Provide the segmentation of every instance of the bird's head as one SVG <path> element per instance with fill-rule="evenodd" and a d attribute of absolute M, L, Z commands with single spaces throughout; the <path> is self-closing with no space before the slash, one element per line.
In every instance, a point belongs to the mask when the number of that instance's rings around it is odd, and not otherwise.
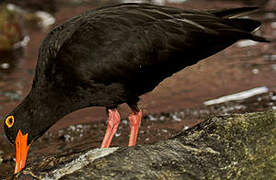
<path fill-rule="evenodd" d="M 54 124 L 60 119 L 67 114 L 79 108 L 79 104 L 75 105 L 73 101 L 69 101 L 67 97 L 62 95 L 54 96 L 53 94 L 45 93 L 37 93 L 32 90 L 26 98 L 10 113 L 4 118 L 4 128 L 6 136 L 11 143 L 16 146 L 16 159 L 15 174 L 22 170 L 25 166 L 28 151 L 30 146 L 34 141 L 40 137 Z"/>
<path fill-rule="evenodd" d="M 38 131 L 31 131 L 33 125 L 30 121 L 26 121 L 27 118 L 23 117 L 14 111 L 6 116 L 4 119 L 4 128 L 7 139 L 16 147 L 16 164 L 14 173 L 18 173 L 20 171 L 25 167 L 25 163 L 27 158 L 27 154 L 30 146 L 33 141 L 40 136 L 40 135 L 36 133 Z"/>
<path fill-rule="evenodd" d="M 49 114 L 49 108 L 46 108 L 38 103 L 34 103 L 31 98 L 27 97 L 24 101 L 3 119 L 4 124 L 4 128 L 7 139 L 15 146 L 16 150 L 16 160 L 15 173 L 17 173 L 25 167 L 25 163 L 27 158 L 27 154 L 30 146 L 36 139 L 43 135 L 46 130 L 52 125 L 49 115 L 47 116 L 47 112 Z"/>

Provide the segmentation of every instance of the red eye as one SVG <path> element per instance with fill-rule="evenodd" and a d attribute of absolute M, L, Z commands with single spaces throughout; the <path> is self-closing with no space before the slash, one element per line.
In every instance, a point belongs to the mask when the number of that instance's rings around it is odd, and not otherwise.
<path fill-rule="evenodd" d="M 7 117 L 5 121 L 5 123 L 9 129 L 10 128 L 13 126 L 14 122 L 14 116 L 11 115 Z"/>

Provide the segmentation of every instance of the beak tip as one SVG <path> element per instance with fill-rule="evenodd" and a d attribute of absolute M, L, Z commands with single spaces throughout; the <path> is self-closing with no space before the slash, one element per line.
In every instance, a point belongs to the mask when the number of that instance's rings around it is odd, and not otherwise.
<path fill-rule="evenodd" d="M 16 163 L 14 173 L 15 174 L 16 174 L 21 171 L 24 167 L 23 165 L 22 167 L 22 162 L 18 163 L 17 161 Z"/>
<path fill-rule="evenodd" d="M 21 132 L 21 130 L 19 130 L 16 140 L 16 163 L 15 167 L 14 174 L 16 174 L 22 170 L 25 166 L 26 161 L 27 157 L 27 153 L 30 145 L 27 145 L 27 141 L 28 133 L 25 135 L 24 136 Z"/>

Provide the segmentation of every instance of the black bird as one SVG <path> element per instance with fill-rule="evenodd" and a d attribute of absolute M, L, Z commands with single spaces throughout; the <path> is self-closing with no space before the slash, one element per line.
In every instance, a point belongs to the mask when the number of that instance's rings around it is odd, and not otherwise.
<path fill-rule="evenodd" d="M 262 42 L 268 42 L 265 38 L 254 35 L 251 32 L 261 25 L 259 21 L 235 18 L 239 15 L 256 9 L 248 7 L 216 11 L 202 11 L 186 10 L 169 7 L 146 4 L 119 4 L 88 11 L 67 21 L 50 32 L 43 42 L 40 48 L 32 89 L 22 103 L 15 108 L 5 119 L 4 127 L 6 135 L 10 142 L 16 145 L 16 162 L 15 173 L 19 172 L 25 165 L 27 154 L 30 144 L 38 138 L 63 116 L 76 110 L 91 106 L 105 106 L 108 111 L 108 123 L 106 133 L 101 147 L 108 147 L 117 128 L 121 117 L 116 109 L 121 103 L 127 103 L 133 112 L 129 117 L 131 129 L 129 142 L 129 146 L 135 145 L 142 114 L 141 110 L 137 106 L 139 96 L 154 89 L 161 81 L 178 71 L 220 51 L 241 39 L 249 39 Z"/>

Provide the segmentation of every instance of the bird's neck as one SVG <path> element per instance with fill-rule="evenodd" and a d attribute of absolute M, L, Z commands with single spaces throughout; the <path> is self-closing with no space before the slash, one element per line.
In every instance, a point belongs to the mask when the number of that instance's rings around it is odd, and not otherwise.
<path fill-rule="evenodd" d="M 27 103 L 27 107 L 26 109 L 33 111 L 34 116 L 33 118 L 43 119 L 43 122 L 47 122 L 51 125 L 53 124 L 64 116 L 78 109 L 82 108 L 79 104 L 77 100 L 68 96 L 68 95 L 61 93 L 57 93 L 57 92 L 50 89 L 48 90 L 45 89 L 43 90 L 32 89 L 28 96 L 23 100 Z"/>

